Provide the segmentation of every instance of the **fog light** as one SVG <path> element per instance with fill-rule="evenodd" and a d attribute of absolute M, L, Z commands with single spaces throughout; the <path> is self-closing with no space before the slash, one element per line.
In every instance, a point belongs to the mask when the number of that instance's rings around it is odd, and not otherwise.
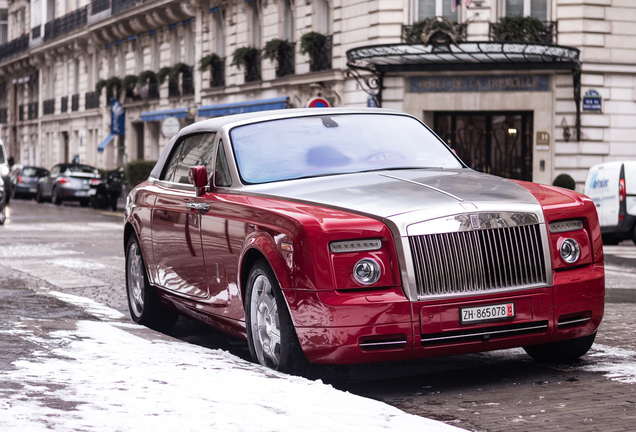
<path fill-rule="evenodd" d="M 364 258 L 356 263 L 353 270 L 353 274 L 355 279 L 360 283 L 365 285 L 369 285 L 377 282 L 380 277 L 381 273 L 381 269 L 379 264 L 374 260 L 370 258 Z"/>
<path fill-rule="evenodd" d="M 569 264 L 575 263 L 578 259 L 580 255 L 580 248 L 578 243 L 573 239 L 569 238 L 564 240 L 561 244 L 560 251 L 562 257 L 565 262 Z"/>

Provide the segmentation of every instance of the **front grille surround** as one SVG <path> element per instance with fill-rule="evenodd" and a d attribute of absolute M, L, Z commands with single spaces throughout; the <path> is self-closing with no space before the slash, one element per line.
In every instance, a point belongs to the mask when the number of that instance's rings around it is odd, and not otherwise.
<path fill-rule="evenodd" d="M 510 226 L 497 228 L 409 236 L 408 240 L 415 279 L 417 298 L 421 300 L 441 296 L 453 296 L 471 294 L 485 294 L 499 291 L 545 287 L 551 282 L 548 274 L 550 270 L 546 257 L 544 236 L 545 226 L 538 223 L 531 225 Z"/>

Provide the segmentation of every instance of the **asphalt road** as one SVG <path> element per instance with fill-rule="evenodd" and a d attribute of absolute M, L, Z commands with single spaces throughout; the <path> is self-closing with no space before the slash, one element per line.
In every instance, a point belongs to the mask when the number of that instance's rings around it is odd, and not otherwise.
<path fill-rule="evenodd" d="M 336 369 L 334 387 L 383 401 L 410 413 L 441 420 L 468 430 L 481 431 L 526 431 L 553 430 L 592 431 L 636 431 L 636 264 L 636 247 L 630 242 L 621 245 L 606 248 L 607 278 L 607 301 L 605 318 L 599 330 L 595 345 L 588 355 L 573 364 L 547 365 L 534 362 L 521 349 L 400 363 L 367 365 Z M 50 294 L 54 291 L 88 298 L 122 312 L 122 322 L 130 322 L 125 295 L 121 214 L 96 211 L 71 204 L 57 206 L 15 199 L 8 208 L 6 225 L 0 228 L 0 293 L 4 301 L 0 305 L 0 331 L 17 319 L 33 319 L 48 323 L 40 328 L 41 332 L 53 331 L 76 320 L 97 318 L 80 308 L 61 301 Z M 246 343 L 232 340 L 206 327 L 182 318 L 168 336 L 210 348 L 220 348 L 247 359 Z M 14 335 L 0 338 L 0 370 L 11 368 L 12 363 L 37 349 L 27 341 Z"/>

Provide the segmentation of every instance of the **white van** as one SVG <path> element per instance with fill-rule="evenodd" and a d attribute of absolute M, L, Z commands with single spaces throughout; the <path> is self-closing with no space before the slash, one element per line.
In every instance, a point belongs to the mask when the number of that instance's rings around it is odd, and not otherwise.
<path fill-rule="evenodd" d="M 616 244 L 623 239 L 632 239 L 636 244 L 636 161 L 616 161 L 596 165 L 590 168 L 586 179 L 584 192 L 595 203 L 600 222 L 604 244 Z"/>

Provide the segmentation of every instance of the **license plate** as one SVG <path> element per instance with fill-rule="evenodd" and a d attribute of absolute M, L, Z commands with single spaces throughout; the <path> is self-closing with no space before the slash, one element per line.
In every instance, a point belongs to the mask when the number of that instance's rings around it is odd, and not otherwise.
<path fill-rule="evenodd" d="M 463 324 L 508 319 L 513 319 L 515 316 L 515 307 L 514 303 L 505 303 L 501 304 L 489 305 L 484 306 L 465 308 L 460 308 L 460 322 Z"/>
<path fill-rule="evenodd" d="M 88 196 L 88 191 L 77 191 L 75 195 L 78 196 L 82 197 L 83 196 Z"/>
<path fill-rule="evenodd" d="M 91 196 L 96 194 L 96 189 L 90 189 L 88 192 L 89 195 Z"/>
<path fill-rule="evenodd" d="M 37 189 L 35 188 L 29 188 L 29 192 L 32 193 L 36 193 L 37 191 Z"/>

